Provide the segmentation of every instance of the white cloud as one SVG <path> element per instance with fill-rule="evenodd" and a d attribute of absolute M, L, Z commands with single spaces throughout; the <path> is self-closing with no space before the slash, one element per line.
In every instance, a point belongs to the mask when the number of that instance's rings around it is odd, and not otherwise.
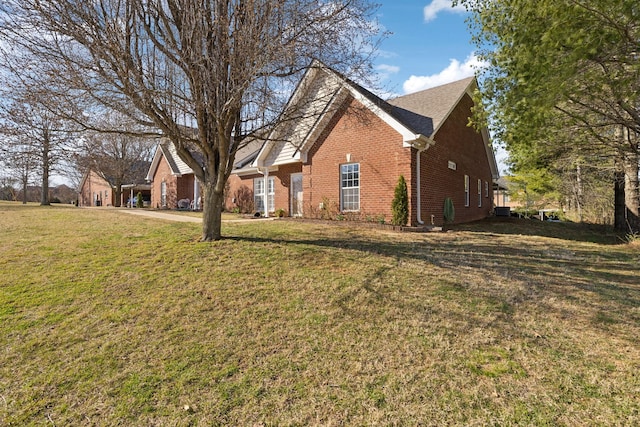
<path fill-rule="evenodd" d="M 380 64 L 375 67 L 377 73 L 380 80 L 385 80 L 392 76 L 392 75 L 396 74 L 400 71 L 400 67 L 392 65 L 384 64 Z"/>
<path fill-rule="evenodd" d="M 486 62 L 481 61 L 473 52 L 462 63 L 456 59 L 451 59 L 449 65 L 439 73 L 428 76 L 417 76 L 413 75 L 403 83 L 403 89 L 406 94 L 413 93 L 422 90 L 459 80 L 474 75 L 476 70 L 486 66 Z"/>
<path fill-rule="evenodd" d="M 429 22 L 436 19 L 437 15 L 442 11 L 460 13 L 466 12 L 465 6 L 459 5 L 452 7 L 452 0 L 433 0 L 430 4 L 424 7 L 424 18 L 425 22 Z"/>
<path fill-rule="evenodd" d="M 386 99 L 399 96 L 394 92 L 389 91 L 388 85 L 395 75 L 397 75 L 400 71 L 400 67 L 398 66 L 386 64 L 380 64 L 375 67 L 375 73 L 372 78 L 372 82 L 375 88 L 374 92 L 379 96 L 384 99 Z"/>

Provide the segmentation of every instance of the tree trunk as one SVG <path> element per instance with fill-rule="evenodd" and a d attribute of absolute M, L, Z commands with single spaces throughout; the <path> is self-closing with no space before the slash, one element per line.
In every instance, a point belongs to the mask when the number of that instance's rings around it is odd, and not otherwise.
<path fill-rule="evenodd" d="M 584 222 L 583 221 L 583 214 L 582 210 L 583 200 L 583 189 L 581 167 L 579 163 L 576 166 L 576 206 L 580 223 Z"/>
<path fill-rule="evenodd" d="M 635 152 L 625 156 L 624 167 L 625 172 L 624 185 L 625 211 L 626 223 L 627 231 L 631 233 L 636 233 L 640 232 L 640 195 L 638 174 L 639 170 L 639 157 L 637 152 Z"/>
<path fill-rule="evenodd" d="M 120 179 L 116 179 L 114 187 L 112 190 L 114 194 L 114 207 L 121 207 L 122 189 L 122 182 Z"/>
<path fill-rule="evenodd" d="M 203 203 L 203 228 L 202 241 L 213 241 L 222 239 L 221 228 L 221 217 L 224 198 L 224 191 L 216 191 L 216 185 L 211 183 L 206 183 L 203 187 L 202 201 Z"/>
<path fill-rule="evenodd" d="M 42 185 L 41 200 L 40 205 L 50 205 L 49 194 L 49 183 L 50 161 L 50 151 L 49 142 L 45 136 L 45 141 L 43 142 L 42 153 Z"/>
<path fill-rule="evenodd" d="M 23 177 L 22 182 L 22 204 L 27 204 L 28 200 L 27 189 L 28 191 L 28 177 Z"/>
<path fill-rule="evenodd" d="M 621 231 L 626 230 L 625 211 L 625 185 L 624 172 L 617 170 L 614 174 L 614 228 Z"/>

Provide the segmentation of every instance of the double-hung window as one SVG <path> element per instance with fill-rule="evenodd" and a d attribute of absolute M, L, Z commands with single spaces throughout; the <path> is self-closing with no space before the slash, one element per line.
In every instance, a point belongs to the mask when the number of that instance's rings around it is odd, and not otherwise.
<path fill-rule="evenodd" d="M 477 185 L 478 203 L 478 207 L 482 207 L 482 180 L 478 178 Z"/>
<path fill-rule="evenodd" d="M 265 178 L 254 178 L 254 207 L 257 212 L 264 212 L 264 204 L 265 186 L 264 188 Z M 275 212 L 275 182 L 274 177 L 268 177 L 267 182 L 267 204 L 268 212 Z"/>
<path fill-rule="evenodd" d="M 275 212 L 275 181 L 274 177 L 269 177 L 268 180 L 267 185 L 268 211 L 271 212 Z"/>
<path fill-rule="evenodd" d="M 360 178 L 359 163 L 351 163 L 347 164 L 341 165 L 340 197 L 341 207 L 341 211 L 358 211 L 360 208 Z"/>
<path fill-rule="evenodd" d="M 465 207 L 469 207 L 470 203 L 470 182 L 469 177 L 468 175 L 464 175 L 464 183 L 465 203 Z"/>

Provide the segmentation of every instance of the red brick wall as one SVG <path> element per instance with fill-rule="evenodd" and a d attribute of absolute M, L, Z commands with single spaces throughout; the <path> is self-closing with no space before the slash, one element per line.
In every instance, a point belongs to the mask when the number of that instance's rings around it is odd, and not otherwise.
<path fill-rule="evenodd" d="M 95 201 L 98 195 L 101 202 L 101 206 L 112 206 L 114 203 L 114 193 L 109 183 L 93 171 L 90 171 L 83 184 L 82 188 L 81 188 L 78 202 L 79 206 L 96 206 Z M 105 191 L 107 196 L 105 200 Z"/>
<path fill-rule="evenodd" d="M 167 197 L 166 208 L 175 210 L 178 206 L 178 201 L 182 199 L 188 199 L 193 202 L 194 196 L 194 186 L 195 176 L 192 174 L 187 174 L 179 177 L 172 174 L 168 163 L 163 155 L 160 161 L 153 177 L 151 193 L 151 208 L 162 208 L 161 199 L 161 183 L 166 181 L 166 189 Z"/>
<path fill-rule="evenodd" d="M 161 201 L 161 183 L 166 181 L 167 204 L 167 208 L 173 209 L 177 208 L 177 177 L 171 174 L 171 170 L 167 161 L 163 156 L 160 161 L 153 177 L 151 193 L 151 208 L 163 208 Z"/>
<path fill-rule="evenodd" d="M 390 222 L 392 217 L 391 208 L 395 187 L 400 174 L 404 175 L 411 198 L 410 207 L 410 225 L 417 225 L 417 204 L 416 177 L 412 169 L 416 162 L 417 149 L 403 147 L 402 136 L 371 112 L 364 113 L 359 103 L 351 98 L 346 100 L 340 111 L 336 114 L 309 152 L 307 163 L 280 166 L 278 171 L 269 174 L 275 177 L 275 209 L 283 208 L 289 215 L 290 205 L 290 174 L 298 172 L 303 172 L 304 216 L 313 216 L 322 202 L 329 202 L 329 210 L 340 209 L 340 165 L 347 163 L 360 163 L 360 219 L 384 217 L 386 222 Z M 455 209 L 455 223 L 466 222 L 487 217 L 492 209 L 492 177 L 482 138 L 473 128 L 467 126 L 472 100 L 466 95 L 435 136 L 436 144 L 421 154 L 421 176 L 422 220 L 427 224 L 431 224 L 431 215 L 435 225 L 443 225 L 443 208 L 445 198 L 452 197 Z M 225 205 L 230 211 L 234 207 L 232 199 L 236 190 L 243 185 L 253 191 L 253 179 L 263 175 L 230 176 L 228 197 Z M 464 175 L 469 175 L 470 202 L 468 207 L 464 207 Z M 482 181 L 482 206 L 478 208 L 477 179 Z M 448 161 L 456 162 L 456 170 L 449 169 Z M 358 112 L 357 116 L 346 113 L 356 107 Z M 488 197 L 485 192 L 485 182 L 489 187 Z"/>
<path fill-rule="evenodd" d="M 291 174 L 302 172 L 302 165 L 299 163 L 295 164 L 292 164 L 280 166 L 278 171 L 273 174 L 275 177 L 275 209 L 284 209 L 287 216 L 290 214 L 291 204 L 291 195 L 290 180 Z"/>
<path fill-rule="evenodd" d="M 239 187 L 246 186 L 253 194 L 253 182 L 254 178 L 263 177 L 259 174 L 254 175 L 247 175 L 243 176 L 231 175 L 228 180 L 229 185 L 225 201 L 224 206 L 227 211 L 231 211 L 238 206 L 235 202 L 236 192 L 241 188 Z"/>
<path fill-rule="evenodd" d="M 274 177 L 275 191 L 275 209 L 284 209 L 287 216 L 289 215 L 290 207 L 290 177 L 292 173 L 297 173 L 301 172 L 301 164 L 295 164 L 283 165 L 279 167 L 278 171 L 270 172 L 269 176 Z M 261 174 L 241 176 L 233 175 L 228 179 L 229 189 L 225 203 L 225 208 L 232 211 L 235 206 L 233 199 L 238 189 L 243 185 L 253 192 L 254 178 L 264 178 Z"/>
<path fill-rule="evenodd" d="M 195 176 L 192 174 L 188 174 L 177 178 L 176 182 L 177 190 L 177 200 L 185 199 L 189 199 L 191 202 L 194 198 L 194 186 Z"/>
<path fill-rule="evenodd" d="M 422 219 L 425 223 L 430 224 L 432 214 L 436 225 L 443 225 L 443 208 L 445 198 L 451 197 L 454 203 L 455 215 L 455 223 L 467 222 L 484 218 L 490 215 L 493 208 L 492 202 L 492 177 L 482 137 L 474 128 L 467 126 L 473 100 L 466 94 L 456 108 L 442 126 L 434 138 L 436 144 L 422 153 L 421 164 Z M 464 181 L 465 174 L 469 176 L 470 199 L 469 206 L 465 208 Z M 478 179 L 482 179 L 482 207 L 478 207 L 477 183 Z M 449 169 L 448 164 L 449 160 L 456 163 L 456 170 Z M 485 181 L 489 187 L 489 195 L 485 195 Z"/>
<path fill-rule="evenodd" d="M 234 199 L 236 192 L 241 185 L 248 185 L 244 182 L 240 176 L 235 175 L 231 175 L 228 179 L 227 184 L 228 188 L 225 195 L 226 195 L 224 205 L 224 209 L 228 211 L 232 211 L 235 206 Z"/>
<path fill-rule="evenodd" d="M 391 222 L 391 204 L 399 176 L 404 175 L 410 193 L 412 186 L 411 161 L 411 149 L 403 147 L 401 136 L 394 130 L 371 112 L 363 110 L 361 104 L 351 98 L 346 100 L 342 108 L 331 121 L 319 139 L 310 150 L 307 163 L 303 167 L 303 181 L 305 209 L 317 209 L 321 202 L 328 201 L 333 206 L 340 207 L 340 165 L 348 163 L 360 163 L 360 217 L 365 220 L 367 216 L 375 218 L 383 214 L 386 221 Z M 357 114 L 349 114 L 350 111 L 357 111 Z M 350 155 L 349 161 L 346 154 Z"/>

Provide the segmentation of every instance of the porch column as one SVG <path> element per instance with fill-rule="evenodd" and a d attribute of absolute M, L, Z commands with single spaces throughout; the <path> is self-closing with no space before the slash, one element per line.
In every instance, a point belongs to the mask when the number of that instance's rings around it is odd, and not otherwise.
<path fill-rule="evenodd" d="M 199 186 L 198 179 L 194 176 L 194 180 L 193 201 L 193 210 L 199 210 L 200 208 L 198 201 L 200 196 L 199 191 Z"/>

